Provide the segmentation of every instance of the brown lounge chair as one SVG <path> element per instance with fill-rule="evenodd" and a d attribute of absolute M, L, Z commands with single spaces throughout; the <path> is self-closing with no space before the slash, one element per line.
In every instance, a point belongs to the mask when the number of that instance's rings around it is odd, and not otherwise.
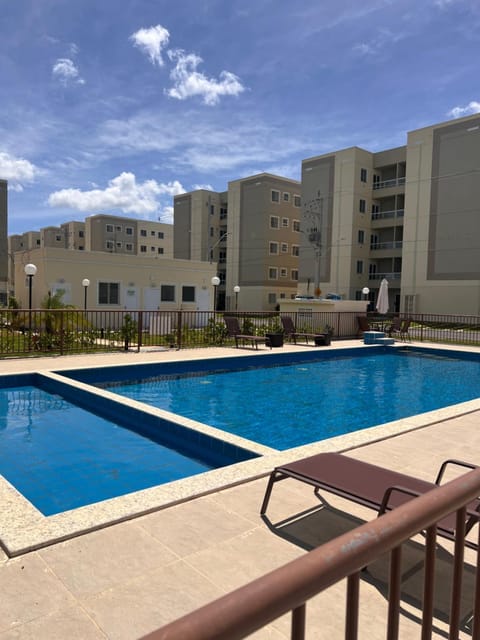
<path fill-rule="evenodd" d="M 265 344 L 266 338 L 264 337 L 246 334 L 242 334 L 240 326 L 237 318 L 232 316 L 225 316 L 224 321 L 227 329 L 227 333 L 229 337 L 233 337 L 235 341 L 236 348 L 238 348 L 239 344 L 246 345 L 244 344 L 249 343 L 257 349 L 258 349 L 258 344 L 261 343 Z"/>
<path fill-rule="evenodd" d="M 455 460 L 448 460 L 443 462 L 434 483 L 358 460 L 339 453 L 322 453 L 275 468 L 271 473 L 260 512 L 262 517 L 266 512 L 274 483 L 289 477 L 314 486 L 316 496 L 321 489 L 375 510 L 381 515 L 411 499 L 438 487 L 449 464 L 460 466 L 469 469 L 475 469 L 476 465 Z M 451 540 L 455 539 L 456 514 L 454 513 L 440 521 L 437 526 L 437 533 Z M 480 517 L 480 500 L 477 499 L 468 505 L 466 528 L 467 534 L 476 523 Z M 465 544 L 471 548 L 477 549 L 476 544 L 466 539 Z"/>
<path fill-rule="evenodd" d="M 409 332 L 409 328 L 412 321 L 411 318 L 400 320 L 397 316 L 393 321 L 388 333 L 390 337 L 395 337 L 393 336 L 398 335 L 402 341 L 410 340 Z"/>
<path fill-rule="evenodd" d="M 356 316 L 357 326 L 357 337 L 362 337 L 364 332 L 370 331 L 371 329 L 370 325 L 366 316 Z"/>
<path fill-rule="evenodd" d="M 309 339 L 315 342 L 315 338 L 318 338 L 322 336 L 325 337 L 326 334 L 318 333 L 312 333 L 297 331 L 294 324 L 293 319 L 289 316 L 282 316 L 280 318 L 284 331 L 285 336 L 289 339 L 293 340 L 294 344 L 297 344 L 297 338 L 303 338 L 307 344 Z"/>

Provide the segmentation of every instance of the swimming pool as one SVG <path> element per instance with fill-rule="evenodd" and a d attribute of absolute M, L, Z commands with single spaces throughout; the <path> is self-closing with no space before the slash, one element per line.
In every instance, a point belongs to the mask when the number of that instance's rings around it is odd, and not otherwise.
<path fill-rule="evenodd" d="M 166 425 L 163 421 L 133 410 L 119 409 L 116 403 L 96 397 L 90 402 L 84 397 L 82 406 L 67 399 L 59 392 L 66 387 L 42 380 L 41 376 L 3 378 L 4 387 L 0 389 L 0 473 L 43 514 L 48 516 L 164 483 L 191 476 L 253 457 L 254 453 L 205 436 L 200 441 L 198 434 L 189 434 L 188 430 Z M 93 404 L 97 406 L 97 411 L 93 412 Z"/>
<path fill-rule="evenodd" d="M 417 348 L 368 350 L 360 348 L 343 351 L 341 355 L 329 352 L 320 358 L 316 352 L 303 356 L 295 354 L 295 359 L 277 358 L 274 367 L 259 367 L 246 361 L 236 364 L 236 369 L 229 368 L 208 370 L 212 363 L 197 363 L 195 370 L 185 371 L 172 366 L 155 370 L 150 366 L 136 369 L 136 380 L 124 379 L 128 372 L 117 371 L 118 381 L 108 377 L 115 375 L 114 371 L 97 372 L 103 379 L 94 381 L 95 372 L 87 374 L 88 380 L 129 398 L 190 418 L 276 449 L 282 450 L 381 424 L 480 397 L 480 358 L 474 354 L 455 355 L 450 352 Z"/>

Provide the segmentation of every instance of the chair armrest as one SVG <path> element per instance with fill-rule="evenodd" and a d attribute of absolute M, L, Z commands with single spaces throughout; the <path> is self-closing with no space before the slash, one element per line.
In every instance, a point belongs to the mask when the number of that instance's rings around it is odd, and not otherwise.
<path fill-rule="evenodd" d="M 449 459 L 444 461 L 441 466 L 436 479 L 435 484 L 439 485 L 443 477 L 448 465 L 455 465 L 470 469 L 471 470 L 476 469 L 478 465 L 473 464 L 459 460 L 453 459 Z"/>
<path fill-rule="evenodd" d="M 423 494 L 421 493 L 405 487 L 399 486 L 392 486 L 387 488 L 384 494 L 382 502 L 378 511 L 377 516 L 383 515 L 386 511 L 391 510 L 388 505 L 391 497 L 392 493 L 396 492 L 406 494 L 412 497 L 418 497 Z"/>

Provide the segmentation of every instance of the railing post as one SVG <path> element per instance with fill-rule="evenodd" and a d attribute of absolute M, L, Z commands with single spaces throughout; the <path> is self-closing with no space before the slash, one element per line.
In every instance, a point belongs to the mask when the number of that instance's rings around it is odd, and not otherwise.
<path fill-rule="evenodd" d="M 140 351 L 142 345 L 143 331 L 143 313 L 141 309 L 139 312 L 138 310 L 138 317 L 137 328 L 138 332 L 137 341 L 137 352 L 141 352 Z"/>
<path fill-rule="evenodd" d="M 60 313 L 60 355 L 63 355 L 64 351 L 64 314 L 69 312 L 65 310 L 61 310 Z"/>
<path fill-rule="evenodd" d="M 177 350 L 180 350 L 182 345 L 182 311 L 179 310 L 177 314 Z"/>

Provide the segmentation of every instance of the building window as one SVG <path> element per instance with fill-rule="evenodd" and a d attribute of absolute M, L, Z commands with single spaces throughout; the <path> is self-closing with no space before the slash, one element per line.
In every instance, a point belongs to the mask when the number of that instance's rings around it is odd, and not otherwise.
<path fill-rule="evenodd" d="M 116 242 L 116 248 L 118 249 L 122 249 L 122 242 Z"/>
<path fill-rule="evenodd" d="M 182 286 L 182 302 L 195 302 L 195 287 L 193 286 Z"/>
<path fill-rule="evenodd" d="M 122 226 L 118 225 L 115 228 L 117 232 L 122 232 Z"/>
<path fill-rule="evenodd" d="M 156 233 L 153 229 L 151 232 L 151 237 L 155 237 L 156 235 Z"/>
<path fill-rule="evenodd" d="M 284 192 L 283 195 L 283 201 L 285 202 L 289 202 L 290 200 L 290 193 L 286 192 Z"/>
<path fill-rule="evenodd" d="M 131 243 L 126 243 L 125 246 L 126 251 L 130 251 L 129 252 L 133 251 L 133 244 Z"/>
<path fill-rule="evenodd" d="M 283 219 L 282 217 L 282 227 L 284 228 L 288 228 L 289 226 L 289 218 L 284 217 Z"/>
<path fill-rule="evenodd" d="M 274 202 L 279 203 L 280 201 L 280 192 L 277 190 L 271 190 L 271 201 Z"/>
<path fill-rule="evenodd" d="M 358 260 L 356 263 L 356 273 L 358 274 L 362 274 L 363 272 L 363 262 L 362 260 Z"/>
<path fill-rule="evenodd" d="M 220 220 L 223 220 L 227 218 L 228 212 L 227 208 L 225 207 L 221 207 L 220 210 Z"/>
<path fill-rule="evenodd" d="M 106 232 L 109 233 L 113 233 L 114 229 L 114 226 L 111 224 L 106 224 Z"/>
<path fill-rule="evenodd" d="M 210 214 L 213 215 L 214 215 L 215 211 L 215 208 L 213 204 L 211 205 L 210 206 Z"/>
<path fill-rule="evenodd" d="M 125 230 L 126 235 L 133 235 L 133 228 L 131 227 L 126 227 Z"/>
<path fill-rule="evenodd" d="M 220 264 L 225 264 L 226 262 L 227 253 L 225 250 L 221 250 L 219 251 L 218 262 Z"/>
<path fill-rule="evenodd" d="M 277 299 L 276 293 L 269 293 L 268 296 L 268 303 L 270 304 L 274 304 L 276 303 Z"/>
<path fill-rule="evenodd" d="M 41 242 L 41 240 L 39 239 L 36 240 L 36 245 L 39 246 L 40 246 Z M 20 246 L 23 247 L 23 243 L 21 243 Z"/>
<path fill-rule="evenodd" d="M 268 278 L 271 280 L 277 280 L 278 278 L 278 271 L 277 267 L 269 267 L 268 272 Z"/>
<path fill-rule="evenodd" d="M 287 278 L 288 274 L 288 269 L 286 268 L 280 268 L 280 278 Z"/>
<path fill-rule="evenodd" d="M 363 168 L 361 168 L 360 173 L 360 181 L 366 183 L 367 181 L 367 169 Z"/>
<path fill-rule="evenodd" d="M 272 255 L 278 254 L 278 243 L 276 242 L 270 242 L 269 245 L 269 253 Z"/>
<path fill-rule="evenodd" d="M 161 285 L 161 301 L 164 302 L 174 302 L 175 300 L 175 286 L 173 285 Z"/>
<path fill-rule="evenodd" d="M 98 289 L 98 304 L 106 304 L 119 305 L 119 283 L 113 282 L 99 282 Z"/>
<path fill-rule="evenodd" d="M 164 232 L 160 232 L 160 230 L 157 234 L 158 239 L 164 239 Z"/>
<path fill-rule="evenodd" d="M 78 238 L 83 238 L 84 236 L 84 231 L 80 230 L 78 236 L 80 237 Z"/>
<path fill-rule="evenodd" d="M 55 238 L 56 242 L 60 242 L 62 240 L 62 236 L 60 235 L 56 235 Z"/>
<path fill-rule="evenodd" d="M 79 246 L 78 249 L 80 250 L 84 250 L 84 246 Z"/>
<path fill-rule="evenodd" d="M 296 269 L 292 269 L 291 272 L 291 279 L 294 281 L 298 281 L 298 270 Z"/>
<path fill-rule="evenodd" d="M 360 199 L 359 202 L 359 209 L 360 213 L 365 213 L 366 209 L 366 202 L 364 199 Z"/>
<path fill-rule="evenodd" d="M 276 216 L 270 216 L 270 228 L 277 229 L 279 228 L 279 218 Z"/>
<path fill-rule="evenodd" d="M 293 202 L 294 206 L 299 208 L 301 205 L 301 196 L 299 195 L 294 195 L 293 198 Z"/>
<path fill-rule="evenodd" d="M 156 247 L 155 246 L 151 246 L 150 248 L 151 252 L 155 252 L 156 251 Z"/>
<path fill-rule="evenodd" d="M 214 227 L 211 226 L 210 229 L 210 237 L 214 237 Z"/>
<path fill-rule="evenodd" d="M 300 232 L 300 221 L 298 220 L 293 220 L 292 225 L 293 231 L 298 232 Z"/>
<path fill-rule="evenodd" d="M 298 257 L 299 255 L 299 246 L 297 245 L 292 245 L 292 255 Z"/>
<path fill-rule="evenodd" d="M 364 244 L 365 237 L 365 233 L 364 230 L 358 230 L 358 243 L 360 244 Z"/>
<path fill-rule="evenodd" d="M 164 254 L 164 248 L 162 247 L 158 247 L 157 252 L 157 253 L 161 255 Z"/>
<path fill-rule="evenodd" d="M 288 243 L 281 243 L 281 252 L 284 253 L 288 253 Z"/>
<path fill-rule="evenodd" d="M 140 248 L 140 252 L 142 253 L 146 253 L 147 249 L 146 245 L 141 245 Z"/>
<path fill-rule="evenodd" d="M 106 243 L 106 250 L 109 251 L 113 251 L 114 249 L 114 242 L 110 240 L 107 240 Z"/>
<path fill-rule="evenodd" d="M 145 229 L 141 229 L 140 234 L 142 237 L 146 237 L 147 235 L 147 231 Z"/>

